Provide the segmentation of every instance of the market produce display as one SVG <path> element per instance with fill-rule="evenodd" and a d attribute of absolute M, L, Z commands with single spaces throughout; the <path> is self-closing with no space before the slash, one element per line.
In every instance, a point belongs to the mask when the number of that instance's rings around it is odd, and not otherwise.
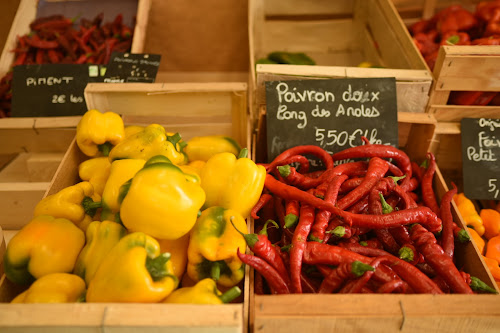
<path fill-rule="evenodd" d="M 263 194 L 251 212 L 257 234 L 244 236 L 253 254 L 246 254 L 239 249 L 238 257 L 256 270 L 255 289 L 256 294 L 317 293 L 454 293 L 497 292 L 463 270 L 455 264 L 455 243 L 469 241 L 468 234 L 454 222 L 451 212 L 451 202 L 456 190 L 455 186 L 438 202 L 432 186 L 436 170 L 436 162 L 431 152 L 420 167 L 402 151 L 393 147 L 370 143 L 364 138 L 364 145 L 346 149 L 331 155 L 318 146 L 299 146 L 286 150 L 265 166 L 267 171 Z M 313 155 L 321 161 L 324 168 L 318 171 L 309 172 L 309 162 L 305 155 Z"/>
<path fill-rule="evenodd" d="M 30 24 L 30 33 L 17 37 L 17 47 L 11 51 L 15 53 L 15 58 L 11 70 L 0 79 L 0 118 L 9 117 L 11 111 L 13 67 L 19 65 L 42 64 L 108 64 L 112 52 L 127 52 L 131 48 L 133 33 L 132 28 L 123 23 L 123 14 L 118 14 L 113 21 L 104 22 L 104 14 L 100 14 L 93 19 L 81 18 L 78 23 L 76 18 L 72 19 L 57 14 L 38 18 Z"/>
<path fill-rule="evenodd" d="M 482 256 L 497 284 L 500 284 L 500 211 L 490 208 L 483 208 L 478 212 L 473 202 L 462 193 L 459 193 L 453 198 L 473 240 L 478 248 L 479 252 Z"/>
<path fill-rule="evenodd" d="M 430 69 L 433 70 L 438 54 L 441 45 L 500 45 L 500 1 L 497 0 L 493 1 L 483 1 L 478 3 L 474 12 L 471 12 L 465 9 L 459 4 L 452 5 L 440 11 L 428 20 L 421 20 L 409 26 L 409 30 L 412 36 L 413 41 L 421 53 Z M 500 98 L 498 92 L 464 91 L 457 91 L 451 93 L 448 104 L 459 105 L 500 105 Z"/>
<path fill-rule="evenodd" d="M 246 249 L 246 243 L 240 232 L 247 233 L 246 219 L 262 193 L 266 174 L 265 167 L 256 164 L 246 156 L 249 151 L 230 138 L 219 135 L 197 137 L 185 142 L 178 133 L 166 132 L 164 127 L 158 124 L 128 127 L 117 113 L 89 110 L 82 117 L 77 127 L 76 145 L 88 158 L 79 164 L 78 171 L 81 181 L 43 198 L 35 207 L 33 220 L 16 233 L 7 246 L 4 263 L 6 277 L 14 283 L 30 287 L 12 302 L 150 302 L 216 304 L 231 302 L 241 294 L 240 286 L 244 276 L 244 264 L 236 254 Z"/>

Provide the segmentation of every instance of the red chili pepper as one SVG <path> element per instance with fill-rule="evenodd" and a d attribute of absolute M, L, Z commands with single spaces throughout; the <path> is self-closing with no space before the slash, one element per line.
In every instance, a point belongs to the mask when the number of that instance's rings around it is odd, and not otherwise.
<path fill-rule="evenodd" d="M 92 34 L 97 28 L 97 26 L 91 26 L 90 28 L 85 31 L 84 32 L 81 37 L 82 42 L 84 43 L 88 43 L 90 38 Z"/>
<path fill-rule="evenodd" d="M 451 91 L 449 99 L 448 104 L 457 105 L 488 105 L 495 96 L 496 96 L 497 92 L 492 92 L 470 91 Z"/>
<path fill-rule="evenodd" d="M 429 162 L 427 169 L 423 176 L 421 184 L 422 195 L 422 199 L 426 206 L 430 208 L 438 217 L 440 213 L 439 208 L 433 188 L 433 180 L 436 169 L 436 163 L 434 155 L 430 151 L 427 154 L 427 159 Z"/>
<path fill-rule="evenodd" d="M 342 194 L 344 194 L 351 191 L 355 188 L 359 186 L 362 182 L 363 181 L 363 177 L 355 177 L 353 178 L 348 179 L 343 183 L 342 184 L 340 190 L 339 188 L 339 193 Z"/>
<path fill-rule="evenodd" d="M 105 49 L 105 53 L 104 64 L 108 64 L 111 56 L 111 54 L 115 45 L 116 44 L 118 43 L 118 39 L 114 38 L 110 38 L 105 41 L 106 48 Z"/>
<path fill-rule="evenodd" d="M 255 271 L 254 272 L 254 290 L 255 294 L 259 295 L 263 295 L 265 294 L 264 289 L 264 284 L 262 276 L 259 272 Z"/>
<path fill-rule="evenodd" d="M 449 31 L 465 31 L 473 28 L 477 26 L 478 22 L 474 15 L 459 5 L 455 5 L 447 8 L 437 20 L 437 30 L 442 34 Z"/>
<path fill-rule="evenodd" d="M 450 287 L 452 291 L 459 293 L 472 294 L 473 292 L 470 287 L 466 284 L 452 260 L 449 256 L 445 254 L 443 250 L 437 243 L 433 234 L 418 224 L 416 224 L 411 227 L 410 232 L 411 237 L 417 249 L 424 257 L 426 261 L 445 281 Z"/>
<path fill-rule="evenodd" d="M 123 39 L 130 39 L 132 37 L 132 33 L 131 29 L 127 26 L 126 25 L 122 25 L 120 33 L 120 37 Z"/>
<path fill-rule="evenodd" d="M 474 45 L 500 45 L 500 34 L 496 35 L 485 37 L 472 40 L 471 44 Z"/>
<path fill-rule="evenodd" d="M 281 246 L 285 246 L 290 245 L 293 237 L 293 235 L 290 229 L 284 228 L 285 224 L 285 208 L 283 204 L 283 199 L 275 195 L 274 200 L 274 207 L 276 214 L 278 218 L 281 229 Z"/>
<path fill-rule="evenodd" d="M 44 53 L 43 49 L 37 49 L 36 52 L 35 60 L 36 64 L 43 64 L 44 62 Z"/>
<path fill-rule="evenodd" d="M 421 53 L 424 57 L 434 52 L 439 50 L 439 43 L 437 42 L 438 34 L 436 30 L 432 30 L 432 31 L 424 33 L 417 33 L 413 36 L 413 40 L 416 45 Z"/>
<path fill-rule="evenodd" d="M 13 64 L 13 66 L 24 65 L 26 62 L 27 57 L 27 53 L 22 53 L 17 56 Z"/>
<path fill-rule="evenodd" d="M 298 220 L 299 216 L 299 212 L 300 206 L 298 201 L 296 200 L 287 200 L 285 204 L 285 221 L 284 228 L 289 229 L 293 227 L 294 227 Z"/>
<path fill-rule="evenodd" d="M 445 193 L 441 200 L 440 210 L 443 226 L 441 238 L 441 245 L 444 252 L 448 256 L 453 259 L 454 253 L 454 225 L 453 217 L 451 211 L 451 204 L 453 197 L 457 192 L 457 186 L 452 182 L 452 189 Z"/>
<path fill-rule="evenodd" d="M 51 41 L 41 40 L 38 35 L 34 34 L 31 38 L 26 38 L 25 40 L 27 44 L 33 47 L 37 48 L 46 49 L 51 49 L 59 47 L 59 43 L 55 41 Z"/>
<path fill-rule="evenodd" d="M 273 294 L 289 294 L 290 291 L 285 281 L 277 271 L 272 266 L 262 259 L 258 257 L 251 255 L 240 253 L 239 248 L 237 250 L 237 254 L 240 260 L 247 265 L 251 266 L 265 278 Z"/>
<path fill-rule="evenodd" d="M 369 158 L 373 157 L 384 158 L 392 158 L 400 168 L 401 170 L 406 176 L 401 185 L 405 189 L 405 183 L 410 181 L 412 173 L 411 162 L 407 154 L 401 150 L 391 146 L 378 144 L 370 144 L 372 145 L 359 146 L 346 149 L 332 155 L 332 159 L 335 161 L 358 158 Z"/>
<path fill-rule="evenodd" d="M 413 174 L 417 179 L 419 183 L 421 182 L 423 177 L 422 170 L 418 164 L 416 162 L 412 161 L 411 163 L 412 171 Z"/>
<path fill-rule="evenodd" d="M 318 146 L 310 145 L 300 145 L 302 146 L 297 146 L 286 150 L 279 155 L 270 163 L 266 169 L 269 172 L 274 169 L 279 165 L 280 161 L 288 158 L 295 155 L 312 155 L 318 157 L 323 163 L 324 169 L 329 169 L 333 168 L 333 161 L 330 155 L 325 150 Z"/>
<path fill-rule="evenodd" d="M 415 35 L 417 33 L 424 33 L 428 31 L 429 30 L 434 28 L 434 23 L 430 20 L 421 20 L 416 22 L 409 26 L 408 30 L 410 31 L 411 35 Z"/>
<path fill-rule="evenodd" d="M 424 260 L 422 255 L 416 250 L 415 246 L 411 243 L 406 243 L 408 244 L 404 244 L 399 250 L 398 253 L 398 257 L 403 260 L 413 265 L 416 265 L 423 262 Z"/>
<path fill-rule="evenodd" d="M 325 238 L 325 232 L 329 224 L 331 212 L 324 210 L 320 210 L 317 214 L 313 225 L 311 234 L 313 239 L 323 242 Z M 348 177 L 347 175 L 335 176 L 328 186 L 324 200 L 333 204 L 334 206 L 336 203 L 339 189 L 342 184 Z"/>
<path fill-rule="evenodd" d="M 289 277 L 288 272 L 284 264 L 279 252 L 280 250 L 273 246 L 269 240 L 267 234 L 267 224 L 272 223 L 278 228 L 277 222 L 270 220 L 268 220 L 259 234 L 246 234 L 237 229 L 234 225 L 232 221 L 231 222 L 236 230 L 238 232 L 243 236 L 247 244 L 250 248 L 253 253 L 257 256 L 264 260 L 273 267 L 287 284 L 290 285 L 290 281 Z"/>
<path fill-rule="evenodd" d="M 408 289 L 408 285 L 405 281 L 401 280 L 395 280 L 387 282 L 379 287 L 376 291 L 376 293 L 394 293 L 392 292 L 397 291 L 404 294 L 407 289 Z"/>
<path fill-rule="evenodd" d="M 440 45 L 469 45 L 471 44 L 471 40 L 469 34 L 465 32 L 449 31 L 448 31 L 441 36 L 441 40 Z"/>
<path fill-rule="evenodd" d="M 337 268 L 331 270 L 327 276 L 323 280 L 317 293 L 331 293 L 337 291 L 347 279 L 355 278 L 360 277 L 366 272 L 371 271 L 375 271 L 375 268 L 368 264 L 366 264 L 360 261 L 355 261 L 351 262 L 345 263 L 340 264 Z"/>
<path fill-rule="evenodd" d="M 299 221 L 293 235 L 292 246 L 290 252 L 290 273 L 292 285 L 292 290 L 296 293 L 302 293 L 300 277 L 302 265 L 302 259 L 304 250 L 306 246 L 308 236 L 315 218 L 315 207 L 308 204 L 301 204 L 300 211 Z"/>
<path fill-rule="evenodd" d="M 272 201 L 272 196 L 269 194 L 263 193 L 259 199 L 259 200 L 254 206 L 251 211 L 251 214 L 252 218 L 256 220 L 260 218 L 259 217 L 257 214 L 263 206 L 265 206 L 271 199 Z"/>
<path fill-rule="evenodd" d="M 500 0 L 495 0 L 497 1 L 482 1 L 478 3 L 476 7 L 475 16 L 480 20 L 488 22 L 494 19 L 497 14 L 497 12 L 500 8 Z"/>
<path fill-rule="evenodd" d="M 35 24 L 31 24 L 30 26 L 32 30 L 38 31 L 43 30 L 64 30 L 72 26 L 74 22 L 70 19 L 66 18 L 61 18 L 59 19 L 54 19 L 47 21 Z"/>
<path fill-rule="evenodd" d="M 337 206 L 341 209 L 345 209 L 349 207 L 358 201 L 370 192 L 371 188 L 382 178 L 389 169 L 388 165 L 385 160 L 377 157 L 372 157 L 369 162 L 367 173 L 360 185 L 338 201 Z"/>

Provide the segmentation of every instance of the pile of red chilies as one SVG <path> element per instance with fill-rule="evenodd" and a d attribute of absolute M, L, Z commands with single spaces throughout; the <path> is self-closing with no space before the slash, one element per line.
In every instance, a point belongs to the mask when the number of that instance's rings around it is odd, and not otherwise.
<path fill-rule="evenodd" d="M 294 147 L 285 151 L 265 166 L 267 171 L 264 192 L 252 211 L 257 234 L 247 234 L 245 238 L 253 254 L 237 253 L 241 260 L 255 269 L 255 294 L 324 293 L 430 293 L 434 294 L 453 293 L 496 292 L 480 280 L 458 269 L 454 262 L 454 241 L 469 241 L 467 232 L 456 225 L 451 215 L 451 201 L 457 190 L 454 184 L 438 205 L 432 184 L 436 166 L 434 156 L 429 152 L 425 167 L 413 163 L 404 152 L 394 147 L 368 143 L 364 137 L 365 145 L 347 149 L 331 155 L 320 147 L 307 145 Z M 325 169 L 309 173 L 309 161 L 304 155 L 313 155 L 320 159 Z M 363 160 L 334 165 L 334 161 Z M 280 228 L 267 228 L 270 221 Z"/>
<path fill-rule="evenodd" d="M 99 14 L 92 20 L 82 18 L 77 28 L 73 20 L 60 15 L 55 15 L 38 18 L 30 24 L 31 33 L 18 37 L 16 49 L 12 50 L 15 54 L 15 59 L 12 67 L 19 65 L 56 63 L 67 64 L 82 64 L 86 63 L 99 64 L 108 64 L 112 51 L 125 52 L 130 50 L 132 42 L 132 30 L 124 24 L 122 14 L 118 14 L 112 22 L 103 23 L 103 14 Z M 11 91 L 13 72 L 9 71 L 5 76 L 0 79 L 0 118 L 10 116 L 12 92 Z"/>

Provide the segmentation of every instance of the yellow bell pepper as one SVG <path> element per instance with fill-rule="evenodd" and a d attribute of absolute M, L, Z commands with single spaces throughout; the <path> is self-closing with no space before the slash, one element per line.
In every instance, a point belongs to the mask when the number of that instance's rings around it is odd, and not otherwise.
<path fill-rule="evenodd" d="M 112 221 L 93 221 L 88 227 L 86 233 L 86 243 L 79 255 L 75 264 L 74 273 L 84 279 L 87 285 L 90 283 L 103 259 L 107 256 L 110 251 L 119 241 L 123 237 L 127 234 L 127 230 L 120 224 Z"/>
<path fill-rule="evenodd" d="M 6 276 L 10 281 L 19 284 L 27 284 L 38 278 L 51 273 L 67 273 L 72 272 L 78 255 L 83 247 L 85 242 L 85 234 L 69 220 L 64 218 L 55 218 L 51 216 L 42 215 L 34 218 L 17 233 L 14 236 L 8 244 L 4 257 L 4 268 Z"/>
<path fill-rule="evenodd" d="M 201 176 L 201 171 L 207 162 L 199 160 L 193 160 L 195 161 L 191 161 L 186 165 L 188 166 L 197 171 L 196 172 L 196 173 Z"/>
<path fill-rule="evenodd" d="M 191 231 L 188 252 L 188 260 L 187 273 L 192 280 L 197 281 L 210 277 L 216 281 L 220 286 L 231 287 L 239 283 L 244 278 L 244 266 L 237 255 L 237 249 L 243 253 L 246 248 L 246 243 L 244 237 L 232 226 L 231 220 L 238 230 L 247 230 L 246 223 L 242 216 L 236 211 L 214 206 L 203 211 Z"/>
<path fill-rule="evenodd" d="M 86 289 L 85 281 L 77 275 L 65 273 L 53 273 L 51 274 L 45 275 L 36 280 L 28 289 L 17 296 L 10 303 L 71 303 L 84 301 Z"/>
<path fill-rule="evenodd" d="M 187 253 L 189 242 L 189 232 L 187 234 L 177 239 L 173 240 L 167 240 L 157 239 L 160 246 L 160 250 L 162 253 L 167 252 L 171 254 L 171 259 L 174 273 L 180 281 L 181 280 L 185 271 L 187 263 Z"/>
<path fill-rule="evenodd" d="M 145 126 L 131 125 L 127 126 L 125 126 L 125 138 L 129 137 L 135 134 L 144 130 Z"/>
<path fill-rule="evenodd" d="M 85 161 L 81 163 L 78 168 L 79 176 L 82 181 L 86 181 L 90 182 L 93 186 L 94 192 L 102 196 L 105 185 L 110 173 L 110 168 L 111 164 L 108 157 L 97 157 Z"/>
<path fill-rule="evenodd" d="M 110 160 L 125 159 L 131 158 L 147 160 L 152 157 L 158 155 L 163 155 L 169 158 L 171 162 L 177 165 L 187 164 L 187 158 L 183 150 L 185 144 L 178 133 L 169 136 L 161 125 L 155 124 L 151 124 L 142 131 L 133 134 L 114 147 L 111 151 L 109 155 Z"/>
<path fill-rule="evenodd" d="M 458 196 L 457 194 L 454 199 L 460 213 L 466 225 L 472 228 L 481 236 L 484 234 L 485 230 L 483 222 L 474 205 L 471 200 L 467 198 L 461 192 Z"/>
<path fill-rule="evenodd" d="M 183 287 L 172 292 L 163 302 L 168 303 L 195 304 L 220 304 L 229 303 L 235 299 L 241 294 L 241 290 L 239 287 L 235 286 L 223 293 L 217 289 L 216 282 L 209 278 L 207 278 L 200 281 L 193 287 Z"/>
<path fill-rule="evenodd" d="M 110 174 L 104 188 L 102 199 L 102 206 L 101 219 L 118 222 L 119 218 L 118 214 L 120 210 L 119 196 L 120 194 L 120 187 L 134 176 L 144 165 L 146 161 L 139 159 L 125 159 L 123 160 L 117 160 L 111 163 Z"/>
<path fill-rule="evenodd" d="M 185 152 L 187 156 L 189 161 L 193 161 L 198 160 L 206 161 L 212 156 L 218 153 L 226 152 L 231 153 L 237 156 L 241 150 L 240 145 L 236 141 L 229 137 L 221 135 L 212 135 L 206 136 L 194 137 L 187 142 L 187 146 L 185 148 Z"/>
<path fill-rule="evenodd" d="M 112 249 L 102 262 L 89 285 L 86 298 L 87 302 L 133 302 L 137 303 L 152 302 L 160 302 L 172 292 L 178 285 L 178 279 L 173 273 L 172 264 L 169 253 L 160 254 L 160 246 L 155 239 L 141 232 L 127 234 Z"/>
<path fill-rule="evenodd" d="M 245 157 L 248 151 L 245 147 L 238 158 L 231 153 L 220 153 L 213 156 L 207 161 L 201 172 L 201 185 L 206 194 L 206 200 L 203 209 L 213 206 L 219 206 L 237 211 L 244 218 L 248 217 L 253 206 L 258 202 L 263 190 L 266 175 L 266 171 L 264 167 L 256 164 L 250 159 Z"/>
<path fill-rule="evenodd" d="M 143 168 L 137 172 L 131 181 L 124 184 L 121 190 L 123 201 L 121 202 L 120 215 L 121 221 L 129 231 L 140 231 L 159 239 L 177 239 L 188 233 L 195 223 L 199 211 L 205 200 L 205 194 L 200 185 L 193 181 L 192 176 L 185 174 L 180 168 L 173 164 L 159 161 L 155 156 L 152 163 L 147 162 Z"/>
<path fill-rule="evenodd" d="M 86 155 L 92 157 L 98 156 L 100 152 L 104 156 L 108 156 L 111 147 L 116 145 L 125 138 L 123 119 L 118 114 L 111 112 L 102 113 L 97 110 L 88 110 L 82 117 L 76 128 L 76 142 L 81 151 Z"/>
<path fill-rule="evenodd" d="M 88 226 L 93 220 L 97 213 L 97 211 L 101 206 L 101 198 L 98 194 L 94 193 L 94 188 L 90 182 L 86 181 L 67 187 L 56 193 L 43 198 L 35 207 L 33 216 L 48 215 L 58 218 L 65 218 L 71 221 L 81 229 L 85 231 Z"/>

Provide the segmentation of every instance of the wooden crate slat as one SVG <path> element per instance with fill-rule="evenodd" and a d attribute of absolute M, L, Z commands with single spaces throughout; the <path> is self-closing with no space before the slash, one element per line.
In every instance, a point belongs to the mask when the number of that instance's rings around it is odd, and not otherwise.
<path fill-rule="evenodd" d="M 353 10 L 352 7 L 352 1 L 346 0 L 339 0 L 335 1 L 323 0 L 311 2 L 300 0 L 273 0 L 264 2 L 264 14 L 267 16 L 291 16 L 314 15 L 328 16 L 329 15 L 352 15 Z"/>

